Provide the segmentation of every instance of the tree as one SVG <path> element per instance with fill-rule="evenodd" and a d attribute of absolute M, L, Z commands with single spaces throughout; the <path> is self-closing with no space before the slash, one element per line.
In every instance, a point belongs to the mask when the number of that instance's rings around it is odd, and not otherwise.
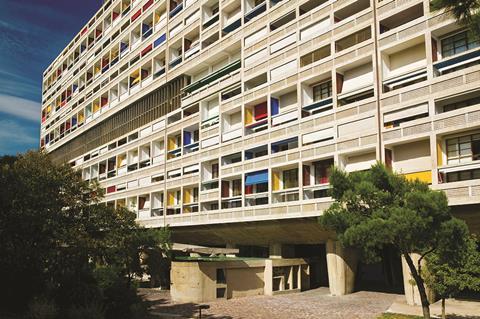
<path fill-rule="evenodd" d="M 427 265 L 426 280 L 427 284 L 434 292 L 436 296 L 442 300 L 442 318 L 446 319 L 445 303 L 445 299 L 455 297 L 465 290 L 480 291 L 480 252 L 478 251 L 477 244 L 474 237 L 469 237 L 467 243 L 466 250 L 458 254 L 458 259 L 448 258 L 449 253 L 435 252 L 427 256 Z"/>
<path fill-rule="evenodd" d="M 132 280 L 134 276 L 143 274 L 140 266 L 140 255 L 142 250 L 150 249 L 163 251 L 169 249 L 170 233 L 168 229 L 153 230 L 140 227 L 135 221 L 135 214 L 125 209 L 115 209 L 100 202 L 104 191 L 96 183 L 83 181 L 79 172 L 66 165 L 57 165 L 51 162 L 47 154 L 40 152 L 28 152 L 15 159 L 0 158 L 0 269 L 2 284 L 0 299 L 0 310 L 5 309 L 12 311 L 24 308 L 35 296 L 53 298 L 60 308 L 80 307 L 101 301 L 109 318 L 123 318 L 128 315 L 130 303 L 135 302 L 137 297 Z"/>
<path fill-rule="evenodd" d="M 480 37 L 480 0 L 466 0 L 462 1 L 454 0 L 431 0 L 432 9 L 437 10 L 445 9 L 446 11 L 450 11 L 457 21 L 461 24 L 467 27 L 478 37 Z"/>
<path fill-rule="evenodd" d="M 446 195 L 440 191 L 431 190 L 427 184 L 419 181 L 409 181 L 402 176 L 392 172 L 378 162 L 370 170 L 351 173 L 347 173 L 336 168 L 333 169 L 330 179 L 331 188 L 330 193 L 335 201 L 318 221 L 325 227 L 334 230 L 340 243 L 346 247 L 354 247 L 359 250 L 361 257 L 366 263 L 379 261 L 381 252 L 383 248 L 390 245 L 396 248 L 403 256 L 419 291 L 423 310 L 424 318 L 430 318 L 429 304 L 425 286 L 425 280 L 422 270 L 423 261 L 426 256 L 435 252 L 447 254 L 449 258 L 456 258 L 457 254 L 464 251 L 467 244 L 467 239 L 464 235 L 466 226 L 464 222 L 454 218 L 450 215 Z M 416 264 L 412 258 L 411 254 L 419 254 L 420 258 Z"/>

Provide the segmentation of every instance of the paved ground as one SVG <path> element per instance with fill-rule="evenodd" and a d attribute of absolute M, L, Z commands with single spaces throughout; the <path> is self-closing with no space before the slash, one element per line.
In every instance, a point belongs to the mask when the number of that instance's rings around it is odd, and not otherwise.
<path fill-rule="evenodd" d="M 476 301 L 472 301 L 451 299 L 447 299 L 446 302 L 446 307 L 445 307 L 448 318 L 459 318 L 480 319 L 480 302 Z M 398 298 L 390 307 L 387 312 L 395 313 L 399 313 L 418 316 L 422 316 L 422 310 L 420 306 L 411 306 L 406 304 L 405 298 Z M 430 306 L 430 310 L 431 314 L 440 317 L 441 315 L 441 301 L 439 300 Z"/>
<path fill-rule="evenodd" d="M 338 297 L 329 296 L 328 288 L 320 288 L 300 293 L 275 296 L 271 297 L 265 296 L 248 297 L 226 300 L 220 300 L 208 303 L 211 309 L 204 310 L 202 318 L 218 319 L 241 318 L 257 319 L 261 318 L 292 319 L 323 318 L 329 319 L 346 318 L 352 319 L 357 318 L 376 318 L 390 307 L 390 306 L 400 295 L 374 292 L 358 292 L 349 295 Z M 152 313 L 157 315 L 157 318 L 198 318 L 197 304 L 176 304 L 171 301 L 168 291 L 148 290 L 142 290 L 146 300 L 151 302 Z"/>

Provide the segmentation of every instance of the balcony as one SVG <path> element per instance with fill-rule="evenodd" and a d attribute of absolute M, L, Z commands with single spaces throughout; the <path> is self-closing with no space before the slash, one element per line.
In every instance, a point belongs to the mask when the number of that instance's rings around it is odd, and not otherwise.
<path fill-rule="evenodd" d="M 480 48 L 472 51 L 464 53 L 459 55 L 444 59 L 433 64 L 434 69 L 436 76 L 439 76 L 460 70 L 471 66 L 480 64 Z"/>
<path fill-rule="evenodd" d="M 188 95 L 202 88 L 203 87 L 208 85 L 219 80 L 223 77 L 237 70 L 241 67 L 241 59 L 227 65 L 221 69 L 208 75 L 197 81 L 192 83 L 184 88 L 184 90 Z"/>
<path fill-rule="evenodd" d="M 263 2 L 259 4 L 254 7 L 249 11 L 245 14 L 244 18 L 245 22 L 247 22 L 253 19 L 259 15 L 266 11 L 266 7 L 267 5 L 266 1 L 263 1 Z"/>

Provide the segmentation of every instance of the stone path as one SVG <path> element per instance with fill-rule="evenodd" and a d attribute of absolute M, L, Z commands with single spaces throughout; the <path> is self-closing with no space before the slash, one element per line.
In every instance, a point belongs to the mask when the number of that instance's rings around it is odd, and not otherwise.
<path fill-rule="evenodd" d="M 401 295 L 363 291 L 340 297 L 330 297 L 328 288 L 319 288 L 300 293 L 272 296 L 262 296 L 248 297 L 226 300 L 220 300 L 208 303 L 210 309 L 202 311 L 202 318 L 216 319 L 245 318 L 253 319 L 262 318 L 294 319 L 321 318 L 347 318 L 351 319 L 358 318 L 376 318 L 390 307 L 390 305 Z M 171 301 L 168 291 L 162 291 L 145 289 L 140 291 L 151 304 L 152 314 L 156 314 L 155 318 L 198 318 L 198 305 L 191 303 L 176 304 Z"/>

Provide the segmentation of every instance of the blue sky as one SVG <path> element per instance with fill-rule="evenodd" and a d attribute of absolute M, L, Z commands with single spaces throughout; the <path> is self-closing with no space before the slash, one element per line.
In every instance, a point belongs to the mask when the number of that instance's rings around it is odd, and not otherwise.
<path fill-rule="evenodd" d="M 0 0 L 0 155 L 14 154 L 38 147 L 40 124 L 41 96 L 41 84 L 43 72 L 53 60 L 74 37 L 100 7 L 104 0 Z"/>

